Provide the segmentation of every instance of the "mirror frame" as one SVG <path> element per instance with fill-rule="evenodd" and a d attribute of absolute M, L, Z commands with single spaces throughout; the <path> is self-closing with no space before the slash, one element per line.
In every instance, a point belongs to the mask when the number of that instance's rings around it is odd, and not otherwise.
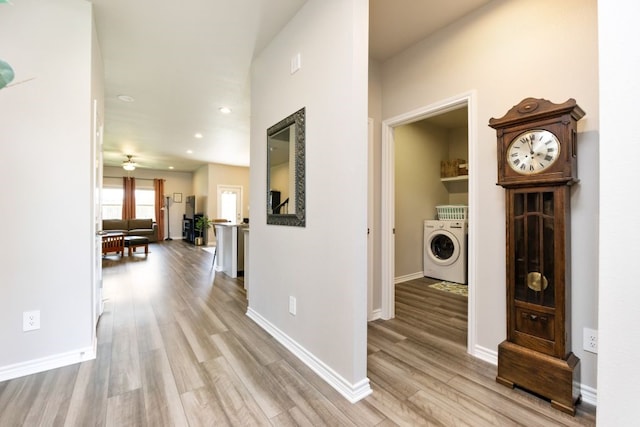
<path fill-rule="evenodd" d="M 305 195 L 306 190 L 305 181 L 305 146 L 306 142 L 305 133 L 305 107 L 299 110 L 267 129 L 267 183 L 266 196 L 267 224 L 303 227 L 306 227 Z M 291 214 L 276 214 L 270 213 L 269 199 L 269 195 L 271 184 L 271 170 L 270 163 L 269 138 L 291 125 L 294 125 L 295 135 L 295 154 L 295 213 Z"/>

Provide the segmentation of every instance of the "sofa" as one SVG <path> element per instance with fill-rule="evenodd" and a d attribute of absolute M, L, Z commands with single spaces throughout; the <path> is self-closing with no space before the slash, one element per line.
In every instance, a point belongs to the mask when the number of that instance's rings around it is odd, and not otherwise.
<path fill-rule="evenodd" d="M 156 223 L 151 219 L 131 219 L 127 220 L 115 219 L 103 219 L 103 231 L 108 232 L 121 232 L 129 236 L 140 236 L 147 237 L 150 242 L 158 242 L 158 228 Z"/>

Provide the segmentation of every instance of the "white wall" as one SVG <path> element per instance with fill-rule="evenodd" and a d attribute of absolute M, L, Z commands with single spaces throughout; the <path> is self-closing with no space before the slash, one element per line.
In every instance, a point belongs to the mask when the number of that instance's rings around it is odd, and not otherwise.
<path fill-rule="evenodd" d="M 423 274 L 423 228 L 424 220 L 437 218 L 436 205 L 459 204 L 468 205 L 468 181 L 441 182 L 440 160 L 461 159 L 468 160 L 468 135 L 467 128 L 445 128 L 425 120 L 396 127 L 394 131 L 395 151 L 395 232 L 394 236 L 395 250 L 395 278 L 397 282 L 413 279 Z"/>
<path fill-rule="evenodd" d="M 367 112 L 368 0 L 309 0 L 254 62 L 252 73 L 251 152 L 251 204 L 254 208 L 251 212 L 251 292 L 250 309 L 282 336 L 320 365 L 345 387 L 344 393 L 357 399 L 367 392 L 366 367 L 366 319 Z M 306 108 L 306 228 L 266 225 L 266 199 L 266 129 L 303 107 Z M 300 52 L 303 68 L 293 75 L 289 73 L 291 56 Z M 289 296 L 297 297 L 297 316 L 288 313 Z"/>
<path fill-rule="evenodd" d="M 597 423 L 600 427 L 637 425 L 640 393 L 638 354 L 640 354 L 640 330 L 637 326 L 639 315 L 640 290 L 637 265 L 640 258 L 640 217 L 634 212 L 640 204 L 640 194 L 635 187 L 637 182 L 637 159 L 635 153 L 640 145 L 640 135 L 635 128 L 638 99 L 640 95 L 640 58 L 635 49 L 629 50 L 631 41 L 640 40 L 640 28 L 636 22 L 640 12 L 640 5 L 634 0 L 620 1 L 600 1 L 598 6 L 600 61 L 600 106 L 601 116 L 600 131 L 600 235 L 599 256 L 600 262 L 599 279 L 600 283 L 599 304 L 598 407 Z"/>
<path fill-rule="evenodd" d="M 282 203 L 289 195 L 289 180 L 290 182 L 289 166 L 288 162 L 286 163 L 282 163 L 279 165 L 274 166 L 270 168 L 270 186 L 271 190 L 280 191 L 280 199 Z"/>
<path fill-rule="evenodd" d="M 373 163 L 373 182 L 374 192 L 373 201 L 373 217 L 369 224 L 371 228 L 369 238 L 373 243 L 373 256 L 374 260 L 381 260 L 381 195 L 379 190 L 381 187 L 381 154 L 380 149 L 381 133 L 382 111 L 382 93 L 381 66 L 377 61 L 369 60 L 368 111 L 369 116 L 373 121 L 373 158 L 368 160 Z M 382 302 L 381 287 L 381 270 L 380 268 L 381 262 L 374 262 L 373 273 L 372 291 L 370 297 L 371 304 L 370 311 L 370 320 L 379 317 L 380 310 Z"/>
<path fill-rule="evenodd" d="M 465 127 L 450 129 L 448 133 L 449 148 L 448 159 L 462 159 L 467 160 L 467 165 L 469 156 L 468 149 L 468 142 L 469 138 L 468 129 L 465 125 Z M 448 204 L 469 205 L 469 190 L 468 181 L 450 181 L 445 184 L 449 193 L 449 199 Z"/>
<path fill-rule="evenodd" d="M 414 279 L 416 274 L 423 272 L 423 240 L 424 220 L 435 218 L 437 205 L 447 204 L 449 197 L 446 186 L 440 181 L 440 159 L 448 159 L 447 131 L 443 128 L 425 123 L 417 122 L 395 128 L 395 168 L 396 172 L 395 187 L 395 277 L 401 279 L 404 275 Z"/>
<path fill-rule="evenodd" d="M 193 174 L 192 184 L 193 188 L 192 195 L 196 195 L 195 212 L 197 214 L 208 213 L 209 205 L 209 186 L 210 174 L 209 165 L 204 165 L 197 169 Z"/>
<path fill-rule="evenodd" d="M 582 384 L 596 388 L 596 355 L 582 351 L 582 327 L 597 328 L 598 256 L 598 97 L 597 14 L 595 0 L 533 0 L 505 1 L 497 0 L 442 30 L 382 64 L 382 115 L 385 120 L 475 89 L 477 96 L 477 126 L 478 144 L 474 175 L 477 199 L 468 201 L 475 213 L 477 221 L 473 230 L 478 246 L 473 256 L 477 267 L 476 304 L 477 350 L 495 354 L 498 344 L 506 337 L 505 306 L 505 267 L 504 190 L 496 185 L 496 132 L 486 125 L 491 117 L 501 117 L 514 105 L 527 97 L 545 98 L 558 103 L 574 97 L 587 114 L 579 123 L 579 174 L 581 181 L 572 191 L 572 211 L 573 350 L 581 360 Z"/>
<path fill-rule="evenodd" d="M 92 209 L 92 90 L 102 104 L 100 83 L 92 85 L 92 61 L 99 65 L 98 53 L 92 49 L 92 26 L 91 3 L 83 0 L 21 0 L 9 5 L 0 3 L 0 40 L 4 40 L 0 56 L 14 67 L 17 82 L 34 78 L 30 81 L 0 90 L 0 179 L 3 183 L 3 206 L 0 210 L 4 248 L 0 274 L 0 380 L 78 361 L 93 355 L 92 328 L 92 257 L 94 239 Z M 22 313 L 27 310 L 41 310 L 41 329 L 29 332 L 22 332 Z"/>

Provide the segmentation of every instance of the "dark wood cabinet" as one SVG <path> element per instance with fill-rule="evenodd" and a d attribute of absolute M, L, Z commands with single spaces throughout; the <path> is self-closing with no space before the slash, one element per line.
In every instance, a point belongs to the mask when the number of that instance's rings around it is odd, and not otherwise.
<path fill-rule="evenodd" d="M 195 244 L 195 238 L 198 237 L 198 232 L 195 228 L 195 224 L 198 219 L 204 215 L 201 214 L 194 214 L 193 218 L 189 218 L 185 216 L 183 216 L 182 234 L 183 240 L 189 243 Z"/>
<path fill-rule="evenodd" d="M 182 236 L 183 240 L 190 243 L 194 243 L 193 221 L 194 220 L 189 218 L 183 217 L 182 228 Z"/>

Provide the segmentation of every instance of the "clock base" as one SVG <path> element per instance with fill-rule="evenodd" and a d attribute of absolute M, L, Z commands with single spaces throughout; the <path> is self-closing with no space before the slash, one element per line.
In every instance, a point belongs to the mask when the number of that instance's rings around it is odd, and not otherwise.
<path fill-rule="evenodd" d="M 551 400 L 552 407 L 575 416 L 576 406 L 581 400 L 579 389 L 579 360 L 573 353 L 569 353 L 566 359 L 561 359 L 526 348 L 505 340 L 498 348 L 498 374 L 496 378 L 497 382 L 511 388 L 517 386 Z"/>

